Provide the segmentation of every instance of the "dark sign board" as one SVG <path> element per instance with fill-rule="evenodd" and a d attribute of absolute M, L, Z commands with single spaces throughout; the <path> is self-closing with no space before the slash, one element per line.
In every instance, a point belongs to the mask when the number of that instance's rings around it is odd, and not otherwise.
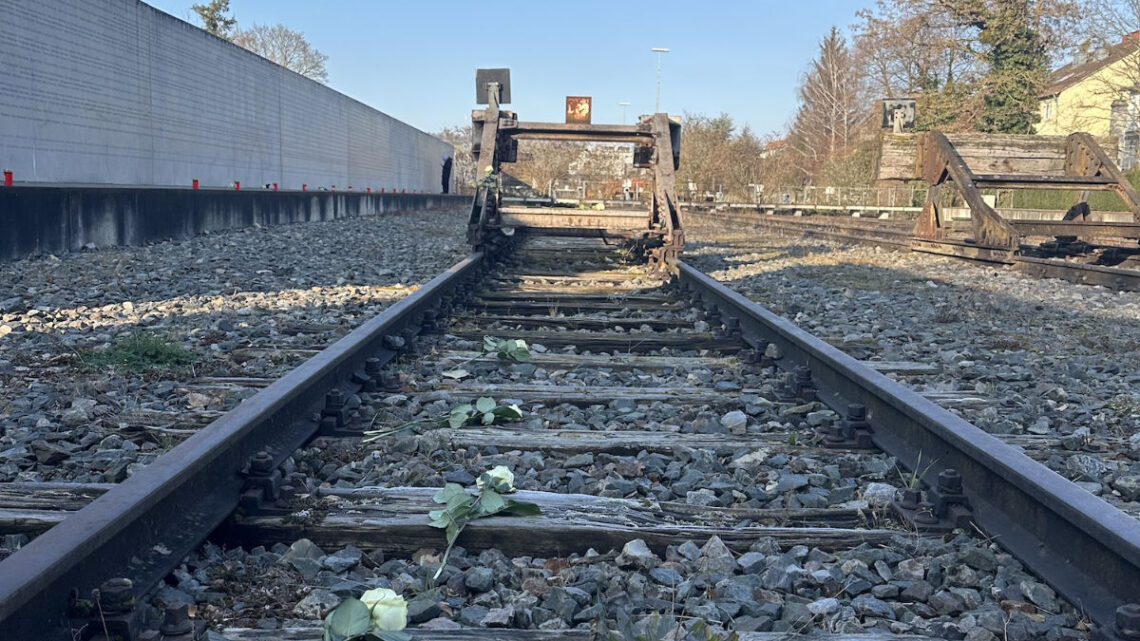
<path fill-rule="evenodd" d="M 883 99 L 882 104 L 882 128 L 900 131 L 913 131 L 915 127 L 916 103 L 915 99 Z M 897 126 L 895 121 L 896 117 L 901 119 Z"/>

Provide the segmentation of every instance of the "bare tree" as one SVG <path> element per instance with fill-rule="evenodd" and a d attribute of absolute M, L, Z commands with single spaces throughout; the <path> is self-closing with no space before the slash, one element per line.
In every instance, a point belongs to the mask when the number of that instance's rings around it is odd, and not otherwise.
<path fill-rule="evenodd" d="M 195 4 L 190 7 L 199 17 L 203 24 L 204 30 L 218 37 L 227 38 L 236 25 L 236 19 L 231 16 L 226 15 L 229 10 L 229 0 L 211 0 L 206 4 Z"/>
<path fill-rule="evenodd" d="M 325 65 L 328 57 L 310 45 L 301 32 L 292 30 L 281 24 L 271 26 L 255 24 L 247 29 L 237 29 L 230 39 L 234 43 L 282 66 L 314 80 L 325 83 L 328 77 Z"/>
<path fill-rule="evenodd" d="M 842 158 L 850 152 L 856 135 L 856 126 L 859 119 L 858 101 L 861 73 L 837 28 L 833 27 L 829 34 L 821 41 L 819 57 L 814 60 L 799 89 L 800 106 L 796 114 L 790 138 L 792 147 L 798 157 L 799 166 L 805 178 L 810 181 L 823 166 L 833 160 Z"/>
<path fill-rule="evenodd" d="M 504 171 L 524 182 L 543 194 L 549 194 L 557 180 L 568 176 L 571 164 L 579 157 L 583 146 L 581 143 L 541 140 L 524 140 L 519 143 L 518 162 L 504 166 Z"/>
<path fill-rule="evenodd" d="M 1115 0 L 879 0 L 873 8 L 859 12 L 855 30 L 858 61 L 868 76 L 866 103 L 875 98 L 909 96 L 917 98 L 917 124 L 920 129 L 966 130 L 977 127 L 990 130 L 1027 132 L 1037 110 L 1037 94 L 1043 84 L 1049 63 L 1064 59 L 1077 44 L 1070 34 L 1085 31 L 1076 26 L 1081 22 L 1089 2 L 1111 2 Z"/>

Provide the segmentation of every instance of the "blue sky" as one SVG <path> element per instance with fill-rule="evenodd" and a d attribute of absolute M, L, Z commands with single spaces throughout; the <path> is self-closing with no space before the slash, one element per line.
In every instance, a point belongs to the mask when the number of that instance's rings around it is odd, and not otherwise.
<path fill-rule="evenodd" d="M 329 86 L 428 132 L 465 123 L 474 104 L 474 68 L 479 67 L 511 67 L 513 108 L 524 121 L 562 121 L 565 95 L 592 95 L 595 122 L 621 122 L 621 101 L 629 101 L 628 120 L 653 110 L 656 78 L 656 57 L 650 47 L 667 47 L 662 70 L 662 111 L 716 115 L 723 111 L 760 134 L 783 128 L 792 117 L 798 80 L 817 51 L 818 42 L 834 24 L 846 31 L 857 10 L 871 4 L 873 0 L 823 0 L 731 2 L 584 0 L 570 2 L 526 1 L 494 4 L 451 1 L 400 2 L 355 0 L 231 0 L 231 11 L 241 25 L 282 23 L 301 32 L 328 57 Z M 189 19 L 192 0 L 146 0 L 150 4 L 179 18 Z"/>

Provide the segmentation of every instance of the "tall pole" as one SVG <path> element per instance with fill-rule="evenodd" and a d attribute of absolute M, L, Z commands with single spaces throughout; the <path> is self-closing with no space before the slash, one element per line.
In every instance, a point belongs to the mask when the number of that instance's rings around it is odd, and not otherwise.
<path fill-rule="evenodd" d="M 657 79 L 656 92 L 655 113 L 660 112 L 660 98 L 661 78 L 662 54 L 670 52 L 668 48 L 662 48 L 656 47 L 651 49 L 651 51 L 657 53 Z"/>
<path fill-rule="evenodd" d="M 619 102 L 619 104 L 622 108 L 622 125 L 626 124 L 626 109 L 632 103 L 625 101 Z"/>

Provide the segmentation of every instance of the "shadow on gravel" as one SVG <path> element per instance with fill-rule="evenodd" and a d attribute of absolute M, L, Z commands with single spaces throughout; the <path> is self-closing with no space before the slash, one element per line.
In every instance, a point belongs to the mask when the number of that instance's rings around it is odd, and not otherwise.
<path fill-rule="evenodd" d="M 814 334 L 856 347 L 859 359 L 878 354 L 889 360 L 907 353 L 918 360 L 921 355 L 937 363 L 958 352 L 957 361 L 976 361 L 1010 369 L 1029 369 L 1037 382 L 1047 383 L 1056 374 L 1083 377 L 1086 371 L 1140 381 L 1140 376 L 1133 364 L 1140 355 L 1140 320 L 1118 310 L 1117 293 L 1058 281 L 1025 281 L 1003 277 L 1006 268 L 978 266 L 947 261 L 946 269 L 969 270 L 970 284 L 955 283 L 924 273 L 860 263 L 856 260 L 834 264 L 805 264 L 764 271 L 765 262 L 782 259 L 777 249 L 760 244 L 747 246 L 739 257 L 716 255 L 687 255 L 686 260 L 774 312 L 787 317 Z M 773 252 L 756 261 L 756 273 L 741 273 L 753 248 L 755 252 Z M 1089 363 L 1065 363 L 1069 356 L 1089 357 Z M 1025 376 L 1017 371 L 999 375 L 1005 378 Z M 1133 302 L 1140 301 L 1140 296 L 1125 294 Z"/>
<path fill-rule="evenodd" d="M 464 211 L 451 210 L 364 217 L 250 228 L 142 246 L 101 248 L 57 257 L 43 256 L 0 264 L 0 283 L 7 285 L 0 295 L 0 313 L 22 314 L 35 307 L 46 313 L 85 307 L 94 308 L 130 302 L 136 307 L 188 297 L 208 299 L 243 293 L 272 294 L 279 291 L 350 285 L 378 287 L 421 283 L 469 254 L 463 235 Z M 448 257 L 439 264 L 441 254 Z"/>
<path fill-rule="evenodd" d="M 739 264 L 747 264 L 759 261 L 781 260 L 790 258 L 800 259 L 816 254 L 825 254 L 833 250 L 824 244 L 812 245 L 799 245 L 794 247 L 769 245 L 745 241 L 738 242 L 687 240 L 682 259 L 692 264 L 697 260 L 701 260 L 703 265 L 702 270 L 707 271 L 726 269 Z"/>

